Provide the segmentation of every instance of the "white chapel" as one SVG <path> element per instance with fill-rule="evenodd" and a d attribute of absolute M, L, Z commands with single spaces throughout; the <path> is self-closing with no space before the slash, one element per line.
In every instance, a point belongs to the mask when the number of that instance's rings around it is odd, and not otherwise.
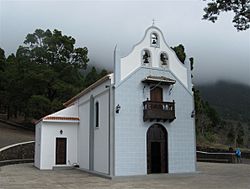
<path fill-rule="evenodd" d="M 72 98 L 65 102 L 65 108 L 55 113 L 46 116 L 39 121 L 36 126 L 35 161 L 35 166 L 42 170 L 51 170 L 55 168 L 76 166 L 80 169 L 88 172 L 112 178 L 122 176 L 136 176 L 157 173 L 181 173 L 196 172 L 196 166 L 195 121 L 193 117 L 194 107 L 194 102 L 192 88 L 190 64 L 180 62 L 175 53 L 167 44 L 161 29 L 151 25 L 145 32 L 143 39 L 135 45 L 127 56 L 121 57 L 117 48 L 114 52 L 114 72 L 102 78 Z"/>

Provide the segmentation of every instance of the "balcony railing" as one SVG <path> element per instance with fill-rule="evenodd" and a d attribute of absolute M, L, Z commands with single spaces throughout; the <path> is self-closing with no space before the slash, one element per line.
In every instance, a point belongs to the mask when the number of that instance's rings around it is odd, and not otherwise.
<path fill-rule="evenodd" d="M 144 108 L 143 112 L 144 112 L 143 116 L 143 120 L 146 121 L 155 121 L 153 120 L 160 121 L 164 121 L 162 122 L 168 121 L 172 121 L 176 118 L 175 115 L 175 102 L 160 102 L 148 101 L 148 100 L 143 102 L 143 106 Z"/>

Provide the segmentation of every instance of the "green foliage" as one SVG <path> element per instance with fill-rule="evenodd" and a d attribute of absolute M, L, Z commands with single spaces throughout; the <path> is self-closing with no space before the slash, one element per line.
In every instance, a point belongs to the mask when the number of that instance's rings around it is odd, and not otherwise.
<path fill-rule="evenodd" d="M 59 110 L 64 108 L 63 103 L 62 105 L 62 100 L 58 98 L 56 99 L 55 99 L 51 102 L 51 106 L 50 110 L 51 112 L 55 112 Z"/>
<path fill-rule="evenodd" d="M 250 25 L 249 26 L 250 20 L 250 1 L 248 0 L 212 0 L 206 5 L 208 6 L 204 8 L 205 14 L 203 15 L 203 19 L 208 20 L 212 22 L 215 22 L 218 18 L 221 12 L 233 12 L 234 14 L 234 16 L 232 22 L 234 23 L 234 27 L 239 31 L 245 30 L 249 29 Z"/>
<path fill-rule="evenodd" d="M 191 71 L 194 69 L 194 59 L 195 58 L 191 57 L 189 58 Z"/>
<path fill-rule="evenodd" d="M 203 97 L 203 99 L 208 101 L 207 106 L 205 110 L 205 114 L 210 117 L 209 122 L 206 123 L 210 123 L 209 130 L 205 125 L 201 125 L 206 128 L 206 132 L 210 132 L 214 133 L 218 136 L 220 144 L 228 145 L 236 147 L 238 146 L 243 147 L 250 147 L 250 133 L 247 128 L 248 122 L 250 126 L 249 112 L 250 114 L 250 90 L 249 86 L 234 83 L 222 82 L 215 83 L 217 84 L 209 85 L 197 86 L 201 92 L 197 93 Z M 199 123 L 195 126 L 199 127 L 197 132 L 200 132 L 201 122 L 200 120 L 205 119 L 198 114 L 198 119 Z M 203 106 L 204 100 L 202 104 L 199 99 L 196 96 L 196 107 Z M 199 109 L 203 109 L 199 107 L 198 111 L 199 113 Z M 209 109 L 212 107 L 214 110 Z"/>
<path fill-rule="evenodd" d="M 229 129 L 230 128 L 227 134 L 228 144 L 230 144 L 230 146 L 241 147 L 239 146 L 244 146 L 244 138 L 245 132 L 243 127 L 241 123 L 239 121 L 237 125 L 233 124 L 235 125 L 229 125 Z"/>
<path fill-rule="evenodd" d="M 241 123 L 239 122 L 237 126 L 237 130 L 235 131 L 237 131 L 236 146 L 240 146 L 244 145 L 244 134 L 245 136 L 244 130 Z"/>
<path fill-rule="evenodd" d="M 175 52 L 177 56 L 182 63 L 184 63 L 185 59 L 186 59 L 186 55 L 184 46 L 181 44 L 179 44 L 179 45 L 175 47 L 171 47 Z"/>
<path fill-rule="evenodd" d="M 0 48 L 0 66 L 5 69 L 0 69 L 0 112 L 7 113 L 8 117 L 15 117 L 20 116 L 28 120 L 37 119 L 63 108 L 63 103 L 76 94 L 103 76 L 107 74 L 107 70 L 98 71 L 93 67 L 90 73 L 82 74 L 86 67 L 88 60 L 87 53 L 88 51 L 86 47 L 82 48 L 74 48 L 75 39 L 69 36 L 62 35 L 61 31 L 55 30 L 52 32 L 49 30 L 45 31 L 38 29 L 32 34 L 28 34 L 25 40 L 25 45 L 18 48 L 16 55 L 12 54 L 6 59 L 4 55 L 4 51 Z"/>
<path fill-rule="evenodd" d="M 38 119 L 46 115 L 46 113 L 50 112 L 51 107 L 51 103 L 49 99 L 43 96 L 39 95 L 32 95 L 28 101 L 28 104 L 27 104 L 29 116 L 34 118 L 37 119 Z"/>
<path fill-rule="evenodd" d="M 4 78 L 3 77 L 3 73 L 5 69 L 6 63 L 5 53 L 3 49 L 0 48 L 0 91 L 1 89 L 1 82 Z"/>
<path fill-rule="evenodd" d="M 209 85 L 197 86 L 199 89 L 204 100 L 208 101 L 211 106 L 214 107 L 219 114 L 223 119 L 237 120 L 243 122 L 250 122 L 250 87 L 246 85 L 241 84 L 222 81 L 220 81 L 212 85 Z"/>
<path fill-rule="evenodd" d="M 228 143 L 232 146 L 232 143 L 233 145 L 235 140 L 236 134 L 235 136 L 235 131 L 234 127 L 230 127 L 230 129 L 227 134 Z"/>
<path fill-rule="evenodd" d="M 215 125 L 216 127 L 216 124 L 220 122 L 220 119 L 218 114 L 215 109 L 211 107 L 207 101 L 205 103 L 204 109 L 206 114 L 207 114 L 211 121 L 214 127 Z"/>
<path fill-rule="evenodd" d="M 206 140 L 210 142 L 210 143 L 214 143 L 215 141 L 215 137 L 216 139 L 215 134 L 214 132 L 206 132 L 204 136 Z"/>
<path fill-rule="evenodd" d="M 4 65 L 6 60 L 5 55 L 5 53 L 3 49 L 1 47 L 0 50 L 0 70 L 3 70 Z"/>
<path fill-rule="evenodd" d="M 1 112 L 1 108 L 4 102 L 4 96 L 6 95 L 5 92 L 5 84 L 6 78 L 4 76 L 6 61 L 5 54 L 4 50 L 0 48 L 0 114 Z"/>
<path fill-rule="evenodd" d="M 91 71 L 86 75 L 85 80 L 85 87 L 86 87 L 92 84 L 99 79 L 108 74 L 109 73 L 105 70 L 103 69 L 99 74 L 95 67 L 92 67 Z"/>
<path fill-rule="evenodd" d="M 215 119 L 217 118 L 213 117 L 213 113 L 210 113 L 215 111 L 209 106 L 209 105 L 206 101 L 206 104 L 201 98 L 199 90 L 193 89 L 194 91 L 195 109 L 196 117 L 195 115 L 196 126 L 196 130 L 200 135 L 204 137 L 210 135 L 207 133 L 211 133 L 212 132 L 214 127 L 218 124 L 219 119 L 215 121 Z M 209 138 L 208 136 L 207 138 Z"/>
<path fill-rule="evenodd" d="M 85 85 L 88 86 L 92 84 L 97 80 L 98 76 L 97 71 L 95 67 L 92 67 L 91 71 L 86 75 L 85 80 Z"/>
<path fill-rule="evenodd" d="M 26 57 L 29 61 L 38 63 L 39 64 L 46 64 L 58 66 L 58 64 L 61 69 L 63 64 L 70 64 L 77 68 L 86 68 L 87 63 L 89 60 L 87 56 L 88 51 L 86 47 L 82 48 L 74 48 L 75 43 L 75 39 L 70 36 L 62 35 L 62 32 L 55 29 L 52 33 L 49 29 L 45 31 L 38 29 L 33 33 L 27 35 L 24 42 L 26 46 L 20 46 L 17 52 L 17 57 L 21 56 L 22 57 Z"/>

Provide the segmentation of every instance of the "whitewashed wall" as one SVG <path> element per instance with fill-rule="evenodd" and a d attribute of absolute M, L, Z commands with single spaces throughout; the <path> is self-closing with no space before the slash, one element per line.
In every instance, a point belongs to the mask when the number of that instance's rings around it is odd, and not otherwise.
<path fill-rule="evenodd" d="M 67 151 L 66 166 L 70 166 L 74 163 L 78 163 L 77 156 L 77 136 L 76 138 L 78 131 L 78 123 L 60 122 L 43 122 L 42 124 L 41 131 L 42 135 L 41 136 L 41 154 L 40 159 L 41 163 L 40 165 L 40 169 L 49 170 L 50 170 L 54 167 L 59 166 L 64 166 L 62 165 L 57 165 L 55 164 L 56 156 L 56 138 L 67 138 Z M 60 134 L 60 130 L 62 130 L 64 134 Z"/>
<path fill-rule="evenodd" d="M 87 99 L 86 101 L 79 104 L 79 116 L 80 120 L 78 134 L 78 147 L 77 145 L 78 151 L 78 160 L 80 167 L 80 168 L 89 169 L 89 116 L 90 118 L 89 111 L 90 107 L 89 106 L 89 102 Z"/>
<path fill-rule="evenodd" d="M 95 123 L 90 123 L 90 100 L 91 96 L 94 98 L 94 105 L 98 100 L 99 104 L 99 121 L 100 123 L 98 128 L 94 128 L 94 153 L 93 159 L 94 163 L 94 169 L 93 171 L 105 174 L 109 174 L 109 154 L 110 150 L 109 143 L 109 88 L 112 80 L 108 80 L 95 88 L 80 98 L 75 104 L 79 103 L 78 104 L 79 108 L 79 114 L 80 120 L 78 136 L 78 160 L 81 168 L 85 169 L 89 169 L 90 164 L 89 157 L 89 151 L 90 153 L 89 144 L 90 128 L 90 124 L 95 127 Z M 95 119 L 95 115 L 94 116 Z"/>
<path fill-rule="evenodd" d="M 35 145 L 35 156 L 34 163 L 35 167 L 39 168 L 40 170 L 40 157 L 41 153 L 40 155 L 41 147 L 41 122 L 40 122 L 36 125 L 35 130 L 35 140 L 36 138 Z"/>
<path fill-rule="evenodd" d="M 115 105 L 120 104 L 121 108 L 120 113 L 115 115 L 115 176 L 147 175 L 147 150 L 146 146 L 147 142 L 146 137 L 147 131 L 150 126 L 156 123 L 163 125 L 168 132 L 168 161 L 169 173 L 194 172 L 196 167 L 195 144 L 195 133 L 194 118 L 191 118 L 191 113 L 193 110 L 193 96 L 188 90 L 172 72 L 167 70 L 145 68 L 144 67 L 138 69 L 115 88 Z M 170 94 L 169 91 L 169 87 L 163 86 L 164 92 L 163 97 L 165 101 L 170 101 L 175 100 L 175 108 L 176 119 L 170 123 L 143 121 L 143 103 L 148 97 L 150 100 L 150 93 L 149 86 L 140 82 L 150 73 L 155 76 L 164 76 L 176 80 L 176 84 L 174 84 Z"/>
<path fill-rule="evenodd" d="M 95 97 L 95 103 L 98 102 L 99 104 L 99 127 L 94 129 L 94 169 L 95 171 L 108 174 L 109 164 L 109 91 L 107 91 Z"/>
<path fill-rule="evenodd" d="M 195 139 L 195 131 L 194 118 L 191 118 L 191 113 L 194 109 L 190 69 L 189 65 L 181 63 L 172 49 L 167 44 L 161 31 L 156 27 L 152 26 L 147 29 L 143 39 L 133 47 L 132 51 L 125 57 L 119 59 L 119 50 L 115 49 L 115 79 L 115 107 L 118 103 L 121 107 L 120 114 L 115 114 L 115 176 L 142 175 L 147 174 L 147 146 L 146 135 L 149 127 L 156 123 L 163 125 L 166 129 L 168 133 L 168 163 L 169 173 L 194 172 L 196 168 Z M 176 118 L 173 122 L 169 123 L 143 121 L 143 101 L 150 97 L 150 87 L 140 82 L 146 77 L 150 75 L 155 76 L 164 76 L 176 80 L 176 83 L 172 87 L 163 86 L 163 97 L 164 101 L 171 101 L 175 100 L 175 110 Z M 152 61 L 147 65 L 143 64 L 142 59 L 142 51 L 147 49 L 150 53 L 149 61 Z M 163 52 L 167 54 L 168 58 L 168 65 L 164 67 L 161 65 L 160 56 Z M 157 33 L 159 45 L 156 47 L 151 45 L 151 33 Z"/>

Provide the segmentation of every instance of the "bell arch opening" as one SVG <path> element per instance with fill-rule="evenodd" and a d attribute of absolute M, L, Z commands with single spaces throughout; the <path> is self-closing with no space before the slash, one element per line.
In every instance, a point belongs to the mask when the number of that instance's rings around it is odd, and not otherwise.
<path fill-rule="evenodd" d="M 141 62 L 142 60 L 142 65 L 147 66 L 151 66 L 152 63 L 151 58 L 151 54 L 149 50 L 145 49 L 142 51 Z"/>

